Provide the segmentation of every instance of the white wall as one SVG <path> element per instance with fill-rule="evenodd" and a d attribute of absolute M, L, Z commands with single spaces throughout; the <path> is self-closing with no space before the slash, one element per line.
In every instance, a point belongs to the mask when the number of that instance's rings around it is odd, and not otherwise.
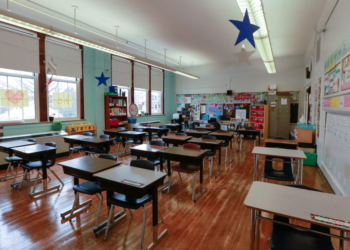
<path fill-rule="evenodd" d="M 345 38 L 350 35 L 350 29 L 347 27 L 350 22 L 350 17 L 349 13 L 350 7 L 350 0 L 339 0 L 330 17 L 326 25 L 326 31 L 318 35 L 311 40 L 305 58 L 304 57 L 305 66 L 309 66 L 306 64 L 311 55 L 313 58 L 313 69 L 311 74 L 312 86 L 312 93 L 315 93 L 315 84 L 321 76 L 322 80 L 321 97 L 322 98 L 324 90 L 324 64 L 326 59 L 341 45 Z M 336 193 L 346 195 L 346 188 L 342 183 L 338 176 L 344 177 L 349 184 L 350 181 L 350 171 L 344 171 L 342 166 L 339 167 L 340 174 L 331 172 L 330 166 L 327 166 L 323 160 L 323 156 L 325 147 L 325 121 L 326 113 L 322 108 L 322 102 L 321 104 L 320 129 L 320 136 L 318 140 L 316 140 L 317 146 L 317 153 L 318 155 L 317 162 Z M 320 61 L 316 64 L 316 40 L 321 39 Z M 327 21 L 327 16 L 325 17 L 320 17 Z M 333 0 L 327 0 L 330 2 L 336 2 Z"/>
<path fill-rule="evenodd" d="M 277 73 L 273 74 L 269 74 L 261 60 L 257 61 L 252 61 L 252 66 L 244 64 L 237 66 L 234 64 L 222 64 L 202 66 L 190 68 L 185 68 L 184 70 L 200 77 L 200 79 L 196 80 L 181 76 L 176 75 L 176 85 L 175 90 L 176 94 L 216 93 L 226 93 L 227 90 L 231 89 L 234 93 L 241 92 L 258 92 L 267 91 L 268 85 L 271 84 L 276 84 L 279 91 L 299 91 L 303 92 L 304 87 L 305 71 L 304 67 L 303 56 L 298 57 L 280 58 L 275 58 Z M 303 102 L 299 102 L 299 114 L 303 114 Z M 299 96 L 299 100 L 303 100 L 303 95 Z"/>

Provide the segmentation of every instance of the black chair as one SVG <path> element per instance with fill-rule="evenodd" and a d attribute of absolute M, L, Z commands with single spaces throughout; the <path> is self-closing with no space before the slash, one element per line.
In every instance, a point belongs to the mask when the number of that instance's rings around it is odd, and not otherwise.
<path fill-rule="evenodd" d="M 243 140 L 248 141 L 254 141 L 254 147 L 256 144 L 256 137 L 257 137 L 256 133 L 249 133 L 248 131 L 244 133 L 243 137 L 240 138 L 240 144 L 239 151 L 242 151 L 242 146 Z M 246 127 L 247 130 L 256 130 L 256 128 L 254 127 Z"/>
<path fill-rule="evenodd" d="M 113 142 L 116 147 L 116 152 L 118 152 L 120 144 L 122 143 L 122 137 L 121 137 L 117 135 L 114 139 Z M 121 130 L 125 130 L 126 132 L 126 128 L 124 127 L 118 127 L 117 129 Z"/>
<path fill-rule="evenodd" d="M 198 122 L 193 122 L 192 125 L 192 129 L 195 130 L 197 126 L 198 128 L 200 125 L 200 123 Z"/>
<path fill-rule="evenodd" d="M 96 195 L 99 200 L 99 204 L 98 209 L 95 225 L 96 226 L 98 225 L 103 199 L 102 191 L 106 191 L 102 188 L 101 188 L 97 180 L 93 181 L 87 181 L 77 184 L 73 186 L 73 189 L 75 193 L 75 197 L 71 211 L 69 218 L 71 220 L 74 216 L 74 214 L 75 210 L 90 204 L 92 203 L 88 202 L 90 203 L 85 203 L 78 206 L 77 204 L 79 200 L 79 195 L 80 193 L 88 195 Z M 107 154 L 102 154 L 97 157 L 116 161 L 117 161 L 117 157 L 113 155 Z"/>
<path fill-rule="evenodd" d="M 161 164 L 161 159 L 159 158 L 154 158 L 156 159 L 151 158 L 147 158 L 147 160 L 153 162 L 154 165 L 156 166 Z M 161 146 L 165 148 L 165 142 L 163 141 L 151 141 L 150 144 L 151 145 Z M 165 160 L 163 158 L 163 164 Z M 160 169 L 157 166 L 158 170 Z"/>
<path fill-rule="evenodd" d="M 0 180 L 6 181 L 5 180 L 7 179 L 7 176 L 10 170 L 11 173 L 9 174 L 11 175 L 13 179 L 13 183 L 14 183 L 17 177 L 19 166 L 23 159 L 19 157 L 15 156 L 7 156 L 9 157 L 5 157 L 4 160 L 9 163 L 6 171 L 4 176 L 0 178 Z M 36 140 L 32 138 L 30 138 L 26 141 L 32 142 L 36 142 Z M 13 171 L 16 166 L 16 171 L 14 175 L 13 172 Z"/>
<path fill-rule="evenodd" d="M 176 135 L 183 136 L 187 136 L 187 134 L 185 133 L 178 132 L 174 134 Z"/>
<path fill-rule="evenodd" d="M 130 148 L 132 146 L 135 145 L 141 144 L 144 143 L 140 140 L 129 138 L 131 139 L 129 139 L 125 141 L 124 156 L 126 153 L 127 146 L 128 144 Z M 133 131 L 137 132 L 142 132 L 145 130 L 138 128 Z"/>
<path fill-rule="evenodd" d="M 141 235 L 140 249 L 144 249 L 144 238 L 146 222 L 147 214 L 147 210 L 145 204 L 152 201 L 152 196 L 146 195 L 140 198 L 135 198 L 122 194 L 118 193 L 108 198 L 108 201 L 111 205 L 109 212 L 109 215 L 105 233 L 105 241 L 108 236 L 108 232 L 113 214 L 113 210 L 114 206 L 118 206 L 127 209 L 132 209 L 136 210 L 142 207 L 144 211 L 143 215 L 143 219 Z M 130 162 L 130 166 L 141 168 L 143 169 L 154 170 L 154 164 L 147 160 L 133 160 Z M 162 219 L 161 217 L 161 221 L 163 221 Z"/>
<path fill-rule="evenodd" d="M 209 173 L 209 177 L 211 177 L 212 176 L 213 164 L 214 159 L 216 154 L 216 150 L 215 149 L 211 149 L 213 150 L 208 151 L 205 156 L 207 157 L 210 162 Z M 200 138 L 205 139 L 216 140 L 216 137 L 214 136 L 208 135 L 204 135 Z"/>
<path fill-rule="evenodd" d="M 215 130 L 220 130 L 221 129 L 221 125 L 217 122 L 213 122 L 211 123 L 215 128 Z"/>
<path fill-rule="evenodd" d="M 228 158 L 228 151 L 230 143 L 230 140 L 225 140 L 225 142 L 221 144 L 221 148 L 225 148 L 225 162 L 229 161 L 227 160 Z M 223 130 L 218 130 L 215 132 L 228 133 L 229 133 L 229 131 Z M 231 155 L 231 150 L 230 153 Z"/>
<path fill-rule="evenodd" d="M 262 181 L 266 180 L 264 179 L 269 179 L 281 181 L 287 181 L 291 182 L 296 183 L 295 176 L 293 172 L 292 164 L 292 160 L 293 159 L 284 157 L 266 156 L 264 170 Z M 296 145 L 279 143 L 280 144 L 272 143 L 266 143 L 266 147 L 282 148 L 289 149 L 296 149 L 297 147 Z M 281 170 L 274 169 L 273 166 L 273 159 L 278 159 L 279 161 L 283 161 L 283 166 Z M 277 137 L 273 139 L 279 139 L 283 140 L 286 138 L 281 137 Z"/>
<path fill-rule="evenodd" d="M 21 189 L 21 187 L 23 183 L 28 172 L 29 171 L 31 171 L 35 169 L 37 170 L 37 176 L 32 190 L 31 193 L 32 194 L 35 192 L 36 186 L 38 180 L 40 175 L 42 176 L 40 169 L 42 169 L 43 165 L 42 166 L 42 161 L 35 161 L 31 162 L 22 162 L 21 166 L 22 166 L 24 170 L 24 174 L 21 182 L 18 189 Z M 51 171 L 54 175 L 59 181 L 62 185 L 64 185 L 63 181 L 59 178 L 57 174 L 50 168 L 55 165 L 56 157 L 54 154 L 52 157 L 47 160 L 46 164 L 46 168 Z M 48 142 L 44 144 L 47 146 L 54 147 L 56 147 L 56 143 L 54 142 Z"/>
<path fill-rule="evenodd" d="M 81 152 L 90 149 L 87 147 L 83 146 L 79 145 L 81 146 L 71 147 L 70 150 L 70 158 L 72 158 L 73 153 L 76 152 L 78 152 L 82 157 L 82 153 Z M 94 134 L 90 132 L 84 132 L 83 135 L 88 136 L 94 137 L 93 136 Z"/>
<path fill-rule="evenodd" d="M 309 231 L 302 230 L 289 226 L 277 223 L 273 223 L 273 225 L 270 240 L 270 250 L 334 250 L 330 237 L 325 235 Z M 329 228 L 313 224 L 311 224 L 310 229 L 322 233 L 330 234 L 330 230 Z M 319 192 L 323 192 L 316 189 L 301 185 L 286 185 L 286 186 L 314 191 Z M 289 224 L 289 219 L 285 217 L 279 215 L 275 215 L 274 220 L 284 223 Z"/>
<path fill-rule="evenodd" d="M 85 152 L 87 155 L 91 155 L 92 157 L 92 155 L 107 154 L 109 153 L 107 149 L 108 148 L 90 148 L 87 150 L 85 150 Z M 110 136 L 106 134 L 102 134 L 101 136 L 100 134 L 100 138 L 109 139 L 110 137 Z"/>

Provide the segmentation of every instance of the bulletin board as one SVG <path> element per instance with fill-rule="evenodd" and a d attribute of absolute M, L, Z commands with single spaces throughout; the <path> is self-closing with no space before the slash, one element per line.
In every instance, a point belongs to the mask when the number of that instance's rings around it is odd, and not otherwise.
<path fill-rule="evenodd" d="M 222 116 L 223 114 L 223 104 L 207 104 L 206 107 L 206 114 L 210 115 L 209 114 Z"/>

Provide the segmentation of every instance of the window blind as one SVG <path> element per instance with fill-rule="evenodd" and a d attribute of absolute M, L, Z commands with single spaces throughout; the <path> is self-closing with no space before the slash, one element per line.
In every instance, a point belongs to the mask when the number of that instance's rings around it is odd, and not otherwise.
<path fill-rule="evenodd" d="M 154 90 L 159 91 L 163 91 L 163 71 L 156 69 L 152 69 L 151 72 L 151 89 Z"/>
<path fill-rule="evenodd" d="M 82 78 L 82 61 L 81 50 L 77 48 L 71 47 L 66 46 L 58 43 L 45 40 L 45 55 L 46 53 L 45 59 L 47 62 L 53 60 L 55 65 L 57 65 L 56 73 L 60 76 L 65 76 L 78 78 Z"/>
<path fill-rule="evenodd" d="M 132 65 L 129 61 L 123 60 L 123 61 L 116 59 L 112 58 L 112 85 L 118 86 L 122 86 L 131 87 L 132 75 Z"/>
<path fill-rule="evenodd" d="M 147 66 L 139 65 L 140 64 L 135 64 L 134 67 L 134 87 L 137 88 L 149 89 L 149 70 Z"/>
<path fill-rule="evenodd" d="M 3 68 L 30 72 L 39 73 L 40 68 L 39 65 L 39 40 L 37 37 L 25 35 L 10 31 L 0 29 L 0 67 Z"/>

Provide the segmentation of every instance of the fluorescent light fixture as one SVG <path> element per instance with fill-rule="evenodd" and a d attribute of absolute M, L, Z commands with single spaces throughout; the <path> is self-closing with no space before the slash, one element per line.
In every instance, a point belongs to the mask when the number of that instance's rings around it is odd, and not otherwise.
<path fill-rule="evenodd" d="M 269 73 L 276 73 L 276 71 L 273 54 L 270 41 L 269 35 L 265 18 L 263 6 L 261 0 L 236 0 L 243 15 L 245 14 L 246 9 L 248 9 L 249 16 L 250 22 L 260 27 L 257 31 L 253 34 L 257 49 L 258 49 L 266 68 Z"/>
<path fill-rule="evenodd" d="M 96 44 L 96 41 L 92 41 L 88 39 L 73 33 L 65 31 L 43 23 L 21 16 L 17 14 L 0 9 L 0 21 L 17 26 L 30 30 L 42 33 L 58 38 L 78 44 L 115 55 L 119 56 L 123 58 L 129 59 L 140 62 L 159 68 L 194 79 L 199 79 L 199 77 L 189 74 L 185 72 L 179 71 L 175 68 L 157 62 L 149 59 L 137 59 L 138 56 L 131 53 L 126 53 L 116 50 L 111 46 L 107 45 L 103 45 Z"/>

